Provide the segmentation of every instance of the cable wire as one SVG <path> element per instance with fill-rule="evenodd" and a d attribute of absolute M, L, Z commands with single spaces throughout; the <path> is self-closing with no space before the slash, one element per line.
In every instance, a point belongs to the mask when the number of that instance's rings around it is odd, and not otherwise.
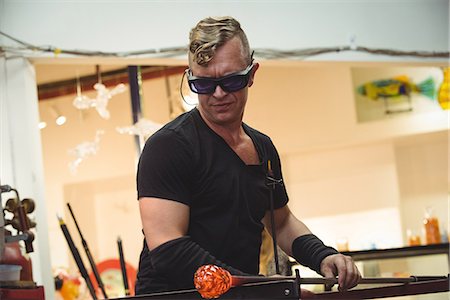
<path fill-rule="evenodd" d="M 350 46 L 314 48 L 287 50 L 278 50 L 267 48 L 263 48 L 255 49 L 255 53 L 258 57 L 268 59 L 295 59 L 308 57 L 328 53 L 337 53 L 347 51 L 363 52 L 375 55 L 400 56 L 406 56 L 424 58 L 450 58 L 450 52 L 440 51 L 408 51 L 389 49 L 379 49 L 353 45 Z M 177 47 L 159 48 L 143 50 L 119 52 L 109 52 L 90 50 L 81 50 L 63 49 L 53 46 L 37 46 L 23 41 L 1 31 L 0 34 L 22 46 L 23 47 L 16 47 L 0 45 L 0 55 L 4 56 L 9 53 L 18 54 L 28 51 L 39 52 L 43 53 L 66 54 L 78 56 L 116 57 L 124 58 L 132 56 L 136 56 L 149 55 L 163 57 L 174 57 L 186 54 L 188 50 L 187 47 Z"/>

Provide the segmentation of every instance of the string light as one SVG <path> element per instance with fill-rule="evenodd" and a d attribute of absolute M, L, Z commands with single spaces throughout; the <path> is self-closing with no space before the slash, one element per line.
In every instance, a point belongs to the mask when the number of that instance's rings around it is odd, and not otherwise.
<path fill-rule="evenodd" d="M 400 56 L 406 56 L 424 58 L 450 58 L 450 52 L 446 51 L 408 51 L 389 49 L 373 48 L 358 46 L 352 41 L 350 46 L 317 48 L 299 49 L 284 51 L 267 48 L 263 48 L 255 49 L 255 55 L 261 58 L 270 59 L 298 59 L 328 53 L 336 53 L 348 51 L 363 52 L 375 55 Z M 62 49 L 58 47 L 50 46 L 45 47 L 33 45 L 15 38 L 5 33 L 0 31 L 0 35 L 12 40 L 20 45 L 20 47 L 0 46 L 0 55 L 6 56 L 8 54 L 24 55 L 31 50 L 35 56 L 37 52 L 46 53 L 52 53 L 56 56 L 66 54 L 78 56 L 99 57 L 113 57 L 124 58 L 132 56 L 139 56 L 144 55 L 148 56 L 169 57 L 174 57 L 187 54 L 187 47 L 178 47 L 160 48 L 136 51 L 120 52 L 89 51 L 85 50 L 78 50 Z"/>

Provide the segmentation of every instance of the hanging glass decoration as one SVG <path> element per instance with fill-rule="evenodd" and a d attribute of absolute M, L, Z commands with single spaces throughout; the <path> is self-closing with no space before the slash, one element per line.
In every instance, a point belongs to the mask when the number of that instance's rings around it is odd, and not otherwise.
<path fill-rule="evenodd" d="M 97 66 L 98 82 L 93 86 L 97 93 L 96 98 L 92 99 L 88 97 L 81 95 L 81 90 L 78 83 L 77 89 L 77 97 L 74 99 L 73 104 L 76 108 L 82 110 L 84 109 L 95 108 L 99 114 L 103 119 L 110 119 L 110 113 L 107 108 L 109 101 L 113 96 L 126 91 L 126 86 L 122 83 L 116 85 L 113 89 L 109 90 L 102 82 L 101 78 L 101 74 L 99 70 L 99 66 Z"/>
<path fill-rule="evenodd" d="M 69 169 L 74 176 L 77 172 L 78 167 L 88 156 L 94 156 L 97 152 L 99 148 L 100 138 L 105 132 L 102 130 L 97 130 L 95 137 L 93 141 L 86 141 L 79 144 L 75 147 L 71 149 L 69 149 L 68 153 L 75 156 L 75 159 L 69 163 Z"/>
<path fill-rule="evenodd" d="M 385 112 L 387 114 L 406 112 L 411 112 L 413 109 L 411 98 L 411 94 L 414 93 L 420 94 L 425 96 L 432 100 L 435 100 L 435 80 L 431 77 L 428 78 L 418 83 L 414 83 L 407 75 L 401 75 L 393 78 L 377 80 L 371 82 L 367 82 L 357 88 L 357 91 L 360 95 L 365 96 L 375 101 L 381 100 L 384 102 Z M 408 105 L 400 109 L 391 109 L 390 106 L 392 105 L 396 106 L 400 101 L 404 101 L 408 103 Z M 389 103 L 391 99 L 393 103 Z"/>
<path fill-rule="evenodd" d="M 111 90 L 107 89 L 105 85 L 101 83 L 95 83 L 94 88 L 97 92 L 97 96 L 93 101 L 92 107 L 95 107 L 100 116 L 104 119 L 109 119 L 110 117 L 110 113 L 107 108 L 110 99 L 115 95 L 123 92 L 126 90 L 126 86 L 123 83 L 119 84 Z"/>
<path fill-rule="evenodd" d="M 134 135 L 138 136 L 144 141 L 163 126 L 160 124 L 144 118 L 142 118 L 132 126 L 124 127 L 117 127 L 116 130 L 121 134 L 125 134 Z"/>
<path fill-rule="evenodd" d="M 443 75 L 444 73 L 443 81 L 438 91 L 438 101 L 442 109 L 447 110 L 450 108 L 450 67 L 448 67 L 443 69 Z"/>

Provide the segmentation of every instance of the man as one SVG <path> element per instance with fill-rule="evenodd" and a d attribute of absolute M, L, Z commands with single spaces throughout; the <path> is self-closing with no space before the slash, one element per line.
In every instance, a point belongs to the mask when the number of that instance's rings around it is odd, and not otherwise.
<path fill-rule="evenodd" d="M 284 185 L 276 184 L 273 188 L 268 185 L 269 176 L 281 183 L 282 175 L 279 156 L 269 137 L 242 122 L 249 89 L 252 85 L 260 64 L 254 63 L 246 36 L 237 21 L 231 17 L 207 18 L 201 21 L 191 30 L 189 50 L 189 69 L 186 74 L 191 90 L 198 93 L 199 102 L 197 108 L 180 116 L 166 125 L 147 141 L 140 159 L 137 177 L 139 205 L 145 238 L 144 248 L 141 254 L 136 290 L 136 294 L 193 288 L 193 273 L 202 265 L 213 264 L 223 267 L 235 275 L 258 274 L 261 234 L 265 227 L 271 232 L 270 202 L 273 198 L 275 230 L 279 246 L 289 255 L 326 277 L 339 276 L 339 289 L 355 287 L 361 276 L 351 259 L 326 246 L 300 221 L 291 213 L 287 205 L 288 198 Z"/>

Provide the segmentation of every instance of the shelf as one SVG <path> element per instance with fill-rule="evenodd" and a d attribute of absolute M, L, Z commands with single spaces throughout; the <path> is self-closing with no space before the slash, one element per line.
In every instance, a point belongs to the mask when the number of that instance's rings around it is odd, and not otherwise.
<path fill-rule="evenodd" d="M 442 244 L 437 244 L 405 247 L 385 249 L 366 250 L 356 251 L 351 251 L 341 252 L 342 254 L 350 256 L 356 261 L 379 259 L 385 259 L 400 258 L 429 255 L 444 254 L 449 255 L 449 243 L 440 243 Z"/>

